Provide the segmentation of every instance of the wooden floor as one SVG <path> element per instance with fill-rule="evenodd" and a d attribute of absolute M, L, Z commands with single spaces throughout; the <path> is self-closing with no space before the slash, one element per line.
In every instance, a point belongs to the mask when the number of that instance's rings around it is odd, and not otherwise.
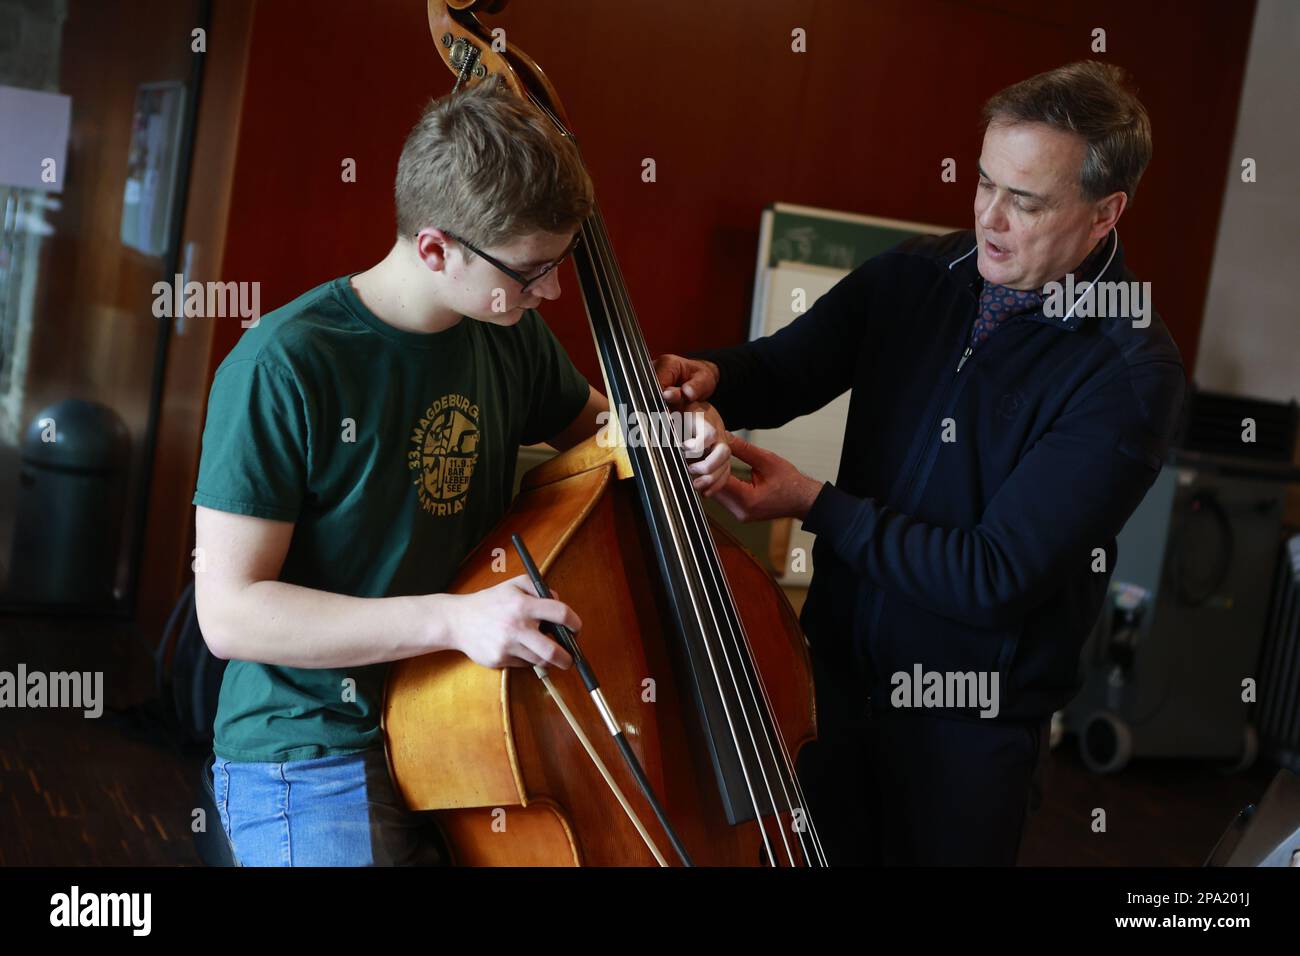
<path fill-rule="evenodd" d="M 103 717 L 91 721 L 76 711 L 0 710 L 0 865 L 198 865 L 200 861 L 191 832 L 199 791 L 200 769 L 205 754 L 182 750 L 150 734 L 146 723 L 123 714 L 151 697 L 152 675 L 149 648 L 125 626 L 93 621 L 0 619 L 0 669 L 13 671 L 21 660 L 32 670 L 104 670 L 107 703 Z M 1139 761 L 1119 775 L 1101 778 L 1086 771 L 1069 740 L 1047 759 L 1045 804 L 1032 821 L 1021 856 L 1022 866 L 1200 866 L 1236 812 L 1262 795 L 1274 771 L 1263 764 L 1244 774 L 1226 777 L 1196 761 Z M 1093 809 L 1106 809 L 1107 832 L 1092 831 Z"/>
<path fill-rule="evenodd" d="M 1236 814 L 1248 804 L 1259 800 L 1278 770 L 1262 762 L 1242 774 L 1224 775 L 1199 760 L 1136 760 L 1119 774 L 1102 776 L 1089 772 L 1082 762 L 1073 738 L 1067 738 L 1050 756 L 1046 765 L 1044 805 L 1031 819 L 1019 860 L 1021 866 L 1201 866 Z M 1105 832 L 1093 832 L 1094 810 L 1105 809 Z"/>
<path fill-rule="evenodd" d="M 128 626 L 90 619 L 41 620 L 0 618 L 0 669 L 13 671 L 21 660 L 29 671 L 104 671 L 104 713 L 96 719 L 85 718 L 80 710 L 0 710 L 0 865 L 168 865 L 201 863 L 191 832 L 204 753 L 173 745 L 134 709 L 154 696 L 151 651 Z"/>

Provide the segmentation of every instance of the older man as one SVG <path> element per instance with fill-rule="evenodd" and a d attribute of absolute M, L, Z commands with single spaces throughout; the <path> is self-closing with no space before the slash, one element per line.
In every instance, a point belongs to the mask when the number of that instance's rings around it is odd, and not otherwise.
<path fill-rule="evenodd" d="M 861 265 L 790 326 L 767 338 L 689 359 L 665 355 L 656 363 L 668 399 L 711 400 L 733 427 L 777 427 L 853 389 L 839 475 L 834 484 L 814 481 L 774 454 L 737 440 L 732 451 L 754 467 L 752 481 L 732 480 L 719 497 L 744 520 L 793 515 L 815 534 L 814 575 L 802 621 L 813 648 L 821 736 L 800 764 L 812 814 L 834 863 L 1013 864 L 1032 807 L 1051 714 L 1077 692 L 1079 648 L 1099 613 L 1116 555 L 1115 537 L 1155 479 L 1177 423 L 1186 382 L 1178 349 L 1126 265 L 1116 227 L 1152 154 L 1149 119 L 1115 67 L 1084 61 L 1038 75 L 998 93 L 987 103 L 972 231 L 911 240 Z"/>

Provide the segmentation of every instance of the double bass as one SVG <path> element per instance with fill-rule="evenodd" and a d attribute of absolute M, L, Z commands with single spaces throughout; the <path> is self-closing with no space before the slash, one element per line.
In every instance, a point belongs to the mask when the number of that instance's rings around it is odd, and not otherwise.
<path fill-rule="evenodd" d="M 458 865 L 824 865 L 826 860 L 794 766 L 797 754 L 816 734 L 809 654 L 794 611 L 773 578 L 737 541 L 707 516 L 691 480 L 676 431 L 642 428 L 639 441 L 626 441 L 637 422 L 671 421 L 598 205 L 582 228 L 574 263 L 611 405 L 624 441 L 589 440 L 530 470 L 505 517 L 464 561 L 449 591 L 469 594 L 524 571 L 524 552 L 585 623 L 577 647 L 584 666 L 557 673 L 485 668 L 452 651 L 398 661 L 390 670 L 381 712 L 390 774 L 408 809 L 433 812 L 453 860 Z M 498 13 L 505 0 L 429 0 L 428 17 L 435 46 L 461 86 L 497 75 L 571 138 L 566 116 L 552 85 L 537 64 L 519 49 L 497 50 L 476 12 Z"/>

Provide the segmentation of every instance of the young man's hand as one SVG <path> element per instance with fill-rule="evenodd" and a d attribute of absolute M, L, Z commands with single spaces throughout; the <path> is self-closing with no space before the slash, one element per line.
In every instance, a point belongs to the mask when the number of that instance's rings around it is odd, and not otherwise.
<path fill-rule="evenodd" d="M 682 448 L 688 462 L 692 462 L 688 467 L 695 488 L 705 497 L 712 497 L 725 485 L 731 474 L 731 436 L 715 408 L 706 402 L 693 402 L 682 408 L 684 437 Z"/>
<path fill-rule="evenodd" d="M 573 610 L 559 600 L 538 598 L 527 575 L 519 575 L 492 587 L 468 594 L 453 596 L 448 613 L 453 646 L 482 666 L 493 668 L 540 665 L 545 668 L 568 669 L 573 663 L 571 656 L 558 644 L 540 631 L 538 623 L 544 621 L 565 625 L 576 633 L 581 629 L 581 621 Z"/>
<path fill-rule="evenodd" d="M 704 360 L 690 359 L 671 354 L 664 354 L 655 359 L 654 367 L 659 383 L 663 389 L 663 397 L 671 408 L 685 403 L 706 401 L 716 389 L 719 381 L 719 369 L 715 363 Z"/>
<path fill-rule="evenodd" d="M 792 463 L 778 455 L 754 445 L 736 436 L 732 436 L 732 448 L 734 456 L 752 467 L 751 480 L 745 481 L 732 476 L 717 492 L 717 500 L 742 522 L 784 517 L 805 518 L 824 484 L 801 473 Z"/>

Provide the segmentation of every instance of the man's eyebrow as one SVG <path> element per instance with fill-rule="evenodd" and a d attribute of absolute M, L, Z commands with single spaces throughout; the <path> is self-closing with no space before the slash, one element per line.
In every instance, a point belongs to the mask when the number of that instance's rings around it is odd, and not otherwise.
<path fill-rule="evenodd" d="M 1040 201 L 1046 201 L 1046 197 L 1026 190 L 1018 189 L 1007 187 L 1008 191 L 1016 195 L 1022 196 Z M 977 160 L 977 168 L 980 175 L 991 182 L 993 181 L 983 169 L 981 164 Z"/>
<path fill-rule="evenodd" d="M 537 268 L 555 261 L 551 258 L 537 258 L 528 260 L 516 267 L 518 271 L 526 271 Z"/>
<path fill-rule="evenodd" d="M 518 272 L 526 274 L 531 272 L 549 260 L 535 260 L 517 261 L 512 258 L 503 258 L 500 260 L 510 268 Z"/>

